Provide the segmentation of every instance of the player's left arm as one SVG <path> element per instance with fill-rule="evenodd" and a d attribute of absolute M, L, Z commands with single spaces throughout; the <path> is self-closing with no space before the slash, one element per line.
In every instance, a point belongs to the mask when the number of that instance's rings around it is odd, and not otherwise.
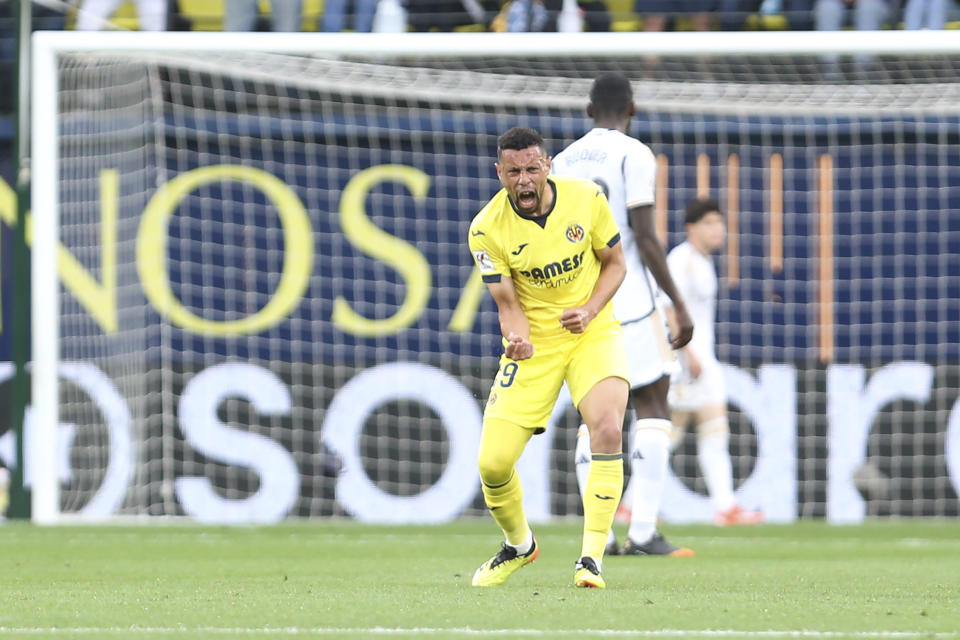
<path fill-rule="evenodd" d="M 690 380 L 696 380 L 702 374 L 702 366 L 699 359 L 696 355 L 691 343 L 687 344 L 679 350 L 681 355 L 681 362 L 684 369 L 689 375 Z M 671 335 L 679 335 L 679 330 L 678 319 L 674 308 L 671 304 L 664 308 L 668 326 Z"/>
<path fill-rule="evenodd" d="M 601 265 L 600 272 L 590 297 L 584 305 L 566 310 L 561 314 L 561 325 L 573 333 L 582 333 L 597 314 L 610 302 L 626 275 L 626 263 L 618 230 L 606 198 L 600 190 L 594 196 L 591 224 L 591 246 Z"/>
<path fill-rule="evenodd" d="M 593 250 L 601 264 L 600 272 L 591 296 L 583 306 L 565 310 L 561 316 L 561 325 L 573 333 L 582 333 L 590 322 L 610 301 L 623 281 L 626 273 L 626 263 L 621 243 L 617 241 L 613 246 Z"/>
<path fill-rule="evenodd" d="M 671 346 L 675 349 L 680 349 L 690 342 L 693 334 L 694 326 L 679 289 L 671 275 L 667 262 L 665 250 L 656 234 L 653 209 L 652 205 L 633 206 L 628 210 L 629 222 L 644 263 L 651 273 L 659 286 L 672 302 L 677 324 L 676 330 L 671 339 Z"/>
<path fill-rule="evenodd" d="M 691 340 L 694 327 L 679 290 L 672 277 L 667 265 L 666 252 L 656 233 L 653 206 L 655 197 L 656 161 L 652 151 L 636 140 L 624 159 L 623 170 L 626 195 L 628 223 L 633 234 L 644 264 L 649 270 L 659 286 L 672 302 L 675 310 L 677 322 L 676 332 L 671 332 L 671 347 L 679 350 Z"/>

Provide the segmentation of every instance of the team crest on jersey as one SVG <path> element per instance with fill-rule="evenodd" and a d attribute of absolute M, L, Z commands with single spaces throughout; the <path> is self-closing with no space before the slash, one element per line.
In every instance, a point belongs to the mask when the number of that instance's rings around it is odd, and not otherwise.
<path fill-rule="evenodd" d="M 583 228 L 578 224 L 573 224 L 567 227 L 566 234 L 566 238 L 572 243 L 578 243 L 583 240 L 585 233 Z"/>

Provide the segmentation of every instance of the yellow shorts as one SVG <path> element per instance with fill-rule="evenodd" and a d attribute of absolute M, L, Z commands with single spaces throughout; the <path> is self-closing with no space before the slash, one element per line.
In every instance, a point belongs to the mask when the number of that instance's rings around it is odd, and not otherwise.
<path fill-rule="evenodd" d="M 619 377 L 629 382 L 629 371 L 620 323 L 612 322 L 580 334 L 571 334 L 569 340 L 543 345 L 534 344 L 534 357 L 518 362 L 501 355 L 499 370 L 492 385 L 484 413 L 484 418 L 498 418 L 540 432 L 546 428 L 563 382 L 567 382 L 574 405 L 578 406 L 585 395 L 600 381 L 609 377 Z"/>

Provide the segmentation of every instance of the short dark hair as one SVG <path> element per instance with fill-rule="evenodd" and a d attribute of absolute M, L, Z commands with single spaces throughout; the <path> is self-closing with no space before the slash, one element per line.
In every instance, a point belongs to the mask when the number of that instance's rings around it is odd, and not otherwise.
<path fill-rule="evenodd" d="M 513 127 L 502 134 L 498 139 L 497 157 L 500 158 L 503 150 L 523 150 L 533 146 L 538 146 L 545 153 L 546 151 L 544 141 L 540 133 L 534 129 L 527 127 Z"/>
<path fill-rule="evenodd" d="M 589 96 L 594 110 L 594 115 L 621 115 L 626 114 L 633 100 L 632 88 L 628 79 L 624 74 L 617 72 L 608 72 L 602 74 L 595 79 L 592 85 Z"/>
<path fill-rule="evenodd" d="M 719 213 L 722 217 L 723 213 L 719 204 L 715 199 L 709 198 L 696 198 L 688 203 L 686 207 L 684 220 L 686 224 L 694 224 L 698 222 L 709 213 L 714 212 Z"/>

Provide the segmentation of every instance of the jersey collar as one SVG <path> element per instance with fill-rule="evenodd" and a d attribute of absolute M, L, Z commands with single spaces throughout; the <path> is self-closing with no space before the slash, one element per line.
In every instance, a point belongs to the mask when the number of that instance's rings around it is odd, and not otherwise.
<path fill-rule="evenodd" d="M 548 178 L 547 182 L 553 193 L 553 201 L 547 212 L 542 215 L 535 217 L 531 217 L 525 216 L 518 211 L 509 195 L 507 197 L 511 207 L 517 216 L 525 220 L 528 220 L 536 223 L 544 229 L 548 217 L 552 212 L 556 206 L 557 202 L 557 189 L 555 184 L 552 180 Z"/>

